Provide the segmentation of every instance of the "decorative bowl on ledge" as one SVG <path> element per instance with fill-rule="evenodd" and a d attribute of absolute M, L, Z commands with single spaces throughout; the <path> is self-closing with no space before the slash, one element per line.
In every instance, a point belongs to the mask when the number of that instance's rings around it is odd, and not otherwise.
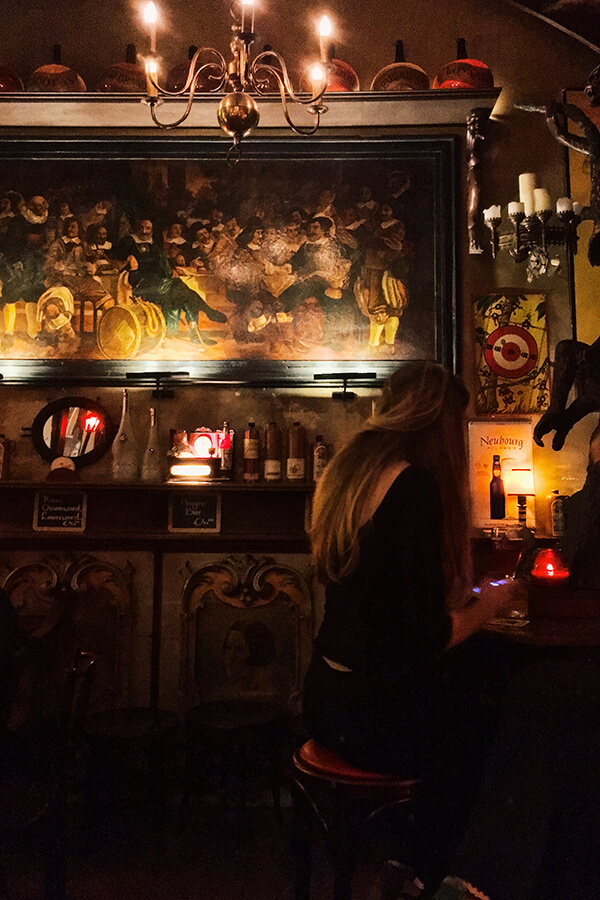
<path fill-rule="evenodd" d="M 529 615 L 531 619 L 538 618 L 600 618 L 600 590 L 571 587 L 565 584 L 550 585 L 546 584 L 537 584 L 532 580 L 529 589 Z"/>

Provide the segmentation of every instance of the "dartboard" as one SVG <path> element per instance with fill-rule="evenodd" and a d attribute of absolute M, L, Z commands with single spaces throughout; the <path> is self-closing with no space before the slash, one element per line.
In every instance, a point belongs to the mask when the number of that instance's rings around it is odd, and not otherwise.
<path fill-rule="evenodd" d="M 517 325 L 509 325 L 498 328 L 489 335 L 486 342 L 484 352 L 486 360 L 491 370 L 496 374 L 505 378 L 514 379 L 527 375 L 534 367 L 538 359 L 538 349 L 536 341 L 529 331 Z"/>

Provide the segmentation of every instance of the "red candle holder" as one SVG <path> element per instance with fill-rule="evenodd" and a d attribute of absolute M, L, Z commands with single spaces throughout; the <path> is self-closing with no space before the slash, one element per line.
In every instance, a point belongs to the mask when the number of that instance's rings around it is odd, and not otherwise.
<path fill-rule="evenodd" d="M 554 548 L 547 548 L 539 551 L 536 556 L 531 572 L 531 578 L 535 584 L 547 586 L 556 585 L 565 585 L 568 581 L 570 573 L 569 569 L 558 550 Z"/>

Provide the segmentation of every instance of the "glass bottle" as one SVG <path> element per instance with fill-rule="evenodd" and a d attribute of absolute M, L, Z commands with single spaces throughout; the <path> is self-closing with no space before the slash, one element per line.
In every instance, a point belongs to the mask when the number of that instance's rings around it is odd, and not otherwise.
<path fill-rule="evenodd" d="M 221 476 L 230 478 L 233 473 L 233 432 L 229 427 L 229 423 L 224 421 L 222 430 L 219 441 L 219 453 L 221 461 Z"/>
<path fill-rule="evenodd" d="M 269 422 L 266 427 L 265 432 L 265 447 L 264 470 L 264 477 L 265 481 L 280 481 L 282 476 L 282 437 L 280 429 L 275 422 Z"/>
<path fill-rule="evenodd" d="M 288 441 L 287 472 L 287 479 L 290 481 L 304 481 L 306 469 L 306 435 L 305 430 L 299 422 L 294 422 L 289 430 Z"/>
<path fill-rule="evenodd" d="M 322 435 L 318 434 L 316 437 L 313 449 L 313 467 L 312 471 L 313 479 L 315 483 L 320 479 L 329 461 L 329 450 L 328 446 L 324 441 Z"/>
<path fill-rule="evenodd" d="M 253 420 L 250 420 L 244 435 L 243 462 L 243 480 L 247 482 L 258 482 L 260 475 L 259 442 L 259 438 L 258 431 Z"/>
<path fill-rule="evenodd" d="M 112 445 L 112 470 L 113 480 L 121 482 L 133 482 L 137 480 L 138 468 L 137 445 L 130 418 L 128 390 L 124 388 L 123 393 L 121 421 Z"/>
<path fill-rule="evenodd" d="M 501 475 L 500 455 L 493 455 L 492 478 L 490 485 L 490 519 L 504 519 L 506 514 L 505 509 L 505 496 L 504 487 Z"/>
<path fill-rule="evenodd" d="M 428 90 L 430 86 L 429 77 L 422 68 L 405 60 L 403 40 L 396 40 L 395 45 L 395 62 L 386 66 L 377 73 L 371 85 L 371 90 L 399 91 Z"/>
<path fill-rule="evenodd" d="M 155 407 L 150 407 L 150 429 L 147 444 L 143 455 L 140 476 L 141 482 L 151 483 L 161 482 L 163 479 L 162 462 L 158 438 L 157 418 Z"/>

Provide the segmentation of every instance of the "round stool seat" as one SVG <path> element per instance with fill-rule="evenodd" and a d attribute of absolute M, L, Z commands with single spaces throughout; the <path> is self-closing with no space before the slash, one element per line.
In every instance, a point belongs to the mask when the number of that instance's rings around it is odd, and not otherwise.
<path fill-rule="evenodd" d="M 276 704 L 263 701 L 254 700 L 232 699 L 233 700 L 214 701 L 203 703 L 191 708 L 186 715 L 186 724 L 193 727 L 223 730 L 229 731 L 239 729 L 247 729 L 255 726 L 259 727 L 284 718 L 287 714 L 285 709 Z"/>
<path fill-rule="evenodd" d="M 84 731 L 87 736 L 101 740 L 122 741 L 130 744 L 138 742 L 142 744 L 147 742 L 159 735 L 165 735 L 175 731 L 178 725 L 178 720 L 176 715 L 170 711 L 154 710 L 148 707 L 133 707 L 108 710 L 93 714 L 86 719 Z"/>
<path fill-rule="evenodd" d="M 395 775 L 370 772 L 354 766 L 344 760 L 336 753 L 320 745 L 315 741 L 311 739 L 299 748 L 294 755 L 293 761 L 296 768 L 305 774 L 350 785 L 362 786 L 403 787 L 409 792 L 419 784 L 418 780 Z"/>

